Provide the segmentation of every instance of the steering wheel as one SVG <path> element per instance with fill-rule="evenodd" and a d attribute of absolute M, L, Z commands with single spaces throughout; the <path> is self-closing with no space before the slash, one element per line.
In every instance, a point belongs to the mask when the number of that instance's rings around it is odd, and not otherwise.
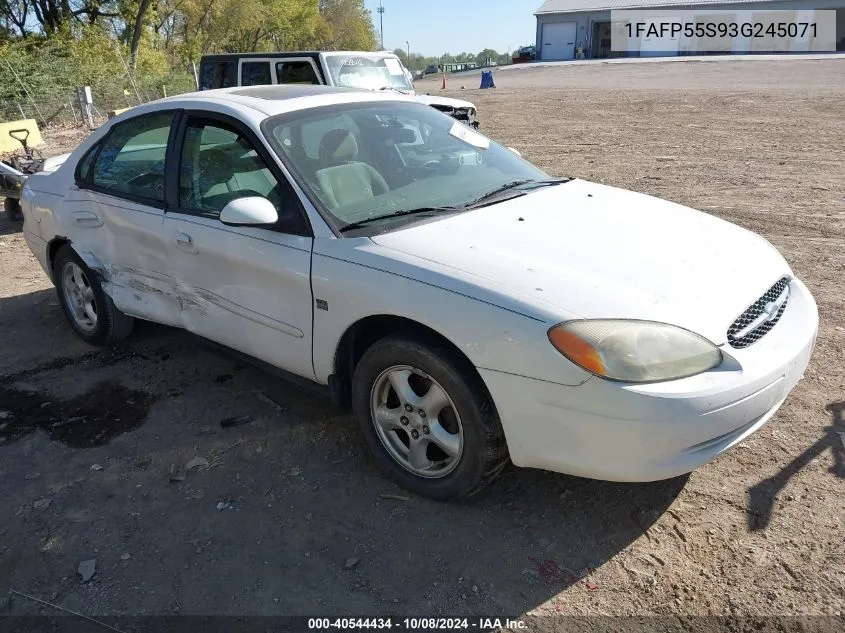
<path fill-rule="evenodd" d="M 426 160 L 420 167 L 431 175 L 450 174 L 454 174 L 460 169 L 461 163 L 460 159 L 456 154 L 448 153 L 444 153 L 437 159 Z"/>

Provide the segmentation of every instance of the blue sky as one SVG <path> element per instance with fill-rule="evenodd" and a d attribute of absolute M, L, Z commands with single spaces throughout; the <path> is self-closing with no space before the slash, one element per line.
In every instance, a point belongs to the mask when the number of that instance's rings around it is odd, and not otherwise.
<path fill-rule="evenodd" d="M 535 42 L 536 20 L 533 13 L 542 4 L 542 0 L 381 0 L 384 7 L 384 43 L 386 49 L 406 48 L 406 41 L 410 41 L 411 51 L 429 55 L 437 55 L 447 52 L 454 54 L 466 51 L 476 53 L 488 47 L 502 52 Z M 380 0 L 365 0 L 366 7 L 371 10 L 377 33 L 379 29 L 379 17 L 376 11 Z"/>

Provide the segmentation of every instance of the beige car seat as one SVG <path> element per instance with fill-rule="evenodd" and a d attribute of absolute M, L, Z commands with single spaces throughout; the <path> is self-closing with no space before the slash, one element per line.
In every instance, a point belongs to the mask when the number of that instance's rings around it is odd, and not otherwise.
<path fill-rule="evenodd" d="M 357 142 L 353 134 L 347 130 L 335 129 L 326 133 L 321 140 L 319 148 L 319 159 L 321 167 L 315 175 L 323 194 L 323 201 L 332 209 L 355 204 L 388 192 L 390 188 L 381 174 L 371 165 L 357 160 L 359 150 Z"/>

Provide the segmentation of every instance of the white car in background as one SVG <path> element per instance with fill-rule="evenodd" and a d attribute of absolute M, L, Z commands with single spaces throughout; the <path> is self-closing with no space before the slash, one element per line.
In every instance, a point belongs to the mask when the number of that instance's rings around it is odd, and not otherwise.
<path fill-rule="evenodd" d="M 407 95 L 477 129 L 479 125 L 476 106 L 468 101 L 439 95 L 417 94 L 413 82 L 413 77 L 397 55 L 390 51 L 371 52 L 361 51 L 298 51 L 292 52 L 248 53 L 221 53 L 205 55 L 200 60 L 199 87 L 204 90 L 238 86 L 311 84 L 379 91 L 396 92 Z"/>
<path fill-rule="evenodd" d="M 818 328 L 817 304 L 774 247 L 748 230 L 678 204 L 577 179 L 556 180 L 469 127 L 401 95 L 309 86 L 263 86 L 186 94 L 137 107 L 96 130 L 55 173 L 30 176 L 23 194 L 25 240 L 57 288 L 62 308 L 79 336 L 93 345 L 111 344 L 129 335 L 135 318 L 177 326 L 326 387 L 351 407 L 378 465 L 400 484 L 423 495 L 443 499 L 471 495 L 493 479 L 507 463 L 623 482 L 657 480 L 689 472 L 737 444 L 769 420 L 801 377 L 809 361 Z"/>

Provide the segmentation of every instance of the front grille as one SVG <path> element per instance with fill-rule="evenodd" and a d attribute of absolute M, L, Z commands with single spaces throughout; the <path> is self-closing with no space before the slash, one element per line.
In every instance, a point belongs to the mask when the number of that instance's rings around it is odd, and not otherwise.
<path fill-rule="evenodd" d="M 453 108 L 447 105 L 435 104 L 437 105 L 432 105 L 432 107 L 449 116 L 457 120 L 468 124 L 472 122 L 472 111 L 468 108 L 461 108 L 463 107 Z"/>
<path fill-rule="evenodd" d="M 735 348 L 746 348 L 759 340 L 775 326 L 783 314 L 788 304 L 789 296 L 787 291 L 789 284 L 789 279 L 785 277 L 774 284 L 771 288 L 740 315 L 728 329 L 727 338 L 730 345 Z M 768 318 L 763 318 L 767 316 L 766 306 L 772 303 L 771 312 L 778 304 L 778 300 L 782 301 L 776 311 Z M 755 322 L 759 323 L 754 328 L 749 329 Z"/>

